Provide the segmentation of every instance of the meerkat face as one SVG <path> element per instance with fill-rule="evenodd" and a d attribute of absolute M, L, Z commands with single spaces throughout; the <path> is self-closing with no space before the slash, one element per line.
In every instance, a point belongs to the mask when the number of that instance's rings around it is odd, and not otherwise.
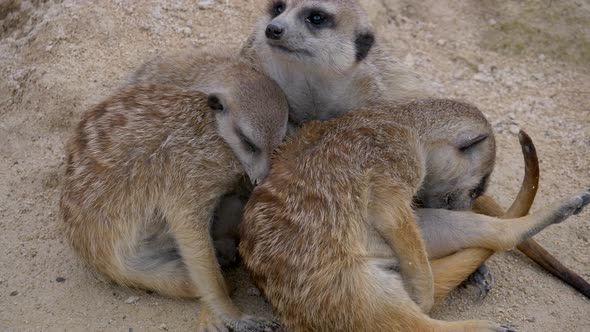
<path fill-rule="evenodd" d="M 269 2 L 266 14 L 258 21 L 257 32 L 258 46 L 269 49 L 274 59 L 305 65 L 311 65 L 314 70 L 330 70 L 341 72 L 348 70 L 366 57 L 374 43 L 374 36 L 369 26 L 367 15 L 361 7 L 355 1 L 349 0 L 336 1 L 332 0 L 317 1 L 309 0 L 274 0 Z"/>
<path fill-rule="evenodd" d="M 250 87 L 250 91 L 245 90 L 243 95 L 216 93 L 209 94 L 208 101 L 209 106 L 214 113 L 220 135 L 230 147 L 243 167 L 251 182 L 256 185 L 262 182 L 270 170 L 270 158 L 272 151 L 280 145 L 286 134 L 288 117 L 288 108 L 286 99 L 278 87 L 273 91 L 277 94 L 270 98 L 257 99 L 253 97 L 257 95 L 255 90 L 264 90 L 264 85 L 257 87 Z M 252 92 L 253 96 L 248 96 L 248 92 Z M 268 91 L 259 91 L 266 94 Z"/>
<path fill-rule="evenodd" d="M 470 131 L 459 134 L 454 140 L 435 143 L 427 155 L 427 172 L 422 186 L 418 194 L 418 201 L 426 208 L 440 208 L 454 210 L 466 210 L 470 209 L 474 200 L 485 192 L 491 174 L 493 170 L 495 159 L 495 141 L 492 132 L 479 132 Z"/>

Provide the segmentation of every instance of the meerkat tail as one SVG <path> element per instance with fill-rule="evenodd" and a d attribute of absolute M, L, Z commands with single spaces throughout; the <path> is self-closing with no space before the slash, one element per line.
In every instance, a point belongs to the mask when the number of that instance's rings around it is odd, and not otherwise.
<path fill-rule="evenodd" d="M 590 298 L 590 285 L 587 281 L 570 269 L 566 267 L 534 240 L 530 239 L 523 242 L 517 246 L 518 249 L 546 270 L 572 287 L 588 298 Z"/>
<path fill-rule="evenodd" d="M 511 207 L 504 214 L 501 207 L 492 199 L 488 196 L 482 197 L 476 205 L 476 211 L 484 214 L 506 218 L 514 218 L 526 215 L 528 213 L 538 189 L 539 177 L 539 170 L 538 159 L 535 147 L 530 136 L 521 130 L 519 134 L 519 140 L 521 144 L 525 162 L 525 175 L 519 192 Z M 524 241 L 516 247 L 532 260 L 549 272 L 574 288 L 590 299 L 590 284 L 572 270 L 565 266 L 533 239 L 532 238 Z"/>
<path fill-rule="evenodd" d="M 535 147 L 529 135 L 522 130 L 519 133 L 519 139 L 524 159 L 525 167 L 525 175 L 520 190 L 511 206 L 502 217 L 504 219 L 517 218 L 527 215 L 534 201 L 538 189 L 539 179 L 539 162 Z"/>

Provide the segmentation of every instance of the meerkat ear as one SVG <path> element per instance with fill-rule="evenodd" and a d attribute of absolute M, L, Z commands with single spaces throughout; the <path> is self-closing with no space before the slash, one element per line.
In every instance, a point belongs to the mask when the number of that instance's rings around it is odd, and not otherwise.
<path fill-rule="evenodd" d="M 208 95 L 208 105 L 212 111 L 217 112 L 221 112 L 225 110 L 225 107 L 223 102 L 221 98 L 218 94 L 214 93 L 212 93 Z"/>
<path fill-rule="evenodd" d="M 486 133 L 476 134 L 471 132 L 460 136 L 456 142 L 455 145 L 460 151 L 465 151 L 479 143 L 485 140 L 490 136 Z"/>
<path fill-rule="evenodd" d="M 355 40 L 356 56 L 356 61 L 359 62 L 365 59 L 374 44 L 375 40 L 374 34 L 370 31 L 361 32 L 357 33 Z"/>

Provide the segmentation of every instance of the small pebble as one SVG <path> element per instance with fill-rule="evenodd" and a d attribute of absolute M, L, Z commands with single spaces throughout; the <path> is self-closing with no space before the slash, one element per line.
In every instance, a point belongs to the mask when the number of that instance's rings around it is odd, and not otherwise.
<path fill-rule="evenodd" d="M 518 135 L 520 130 L 520 128 L 516 125 L 510 125 L 509 129 L 510 133 L 514 135 Z"/>
<path fill-rule="evenodd" d="M 492 18 L 492 19 L 489 20 L 488 23 L 493 26 L 494 25 L 498 22 L 496 20 Z"/>
<path fill-rule="evenodd" d="M 58 277 L 54 280 L 59 283 L 65 282 L 66 279 L 65 278 L 60 276 L 61 277 Z"/>
<path fill-rule="evenodd" d="M 205 9 L 210 7 L 214 4 L 214 0 L 200 0 L 198 4 L 198 8 L 201 9 Z"/>
<path fill-rule="evenodd" d="M 137 303 L 140 299 L 139 297 L 135 296 L 132 296 L 128 297 L 125 301 L 126 304 L 137 304 Z"/>
<path fill-rule="evenodd" d="M 167 331 L 168 331 L 168 328 L 166 324 L 162 324 L 158 327 L 160 330 Z"/>
<path fill-rule="evenodd" d="M 13 291 L 8 295 L 13 296 L 17 296 L 19 294 L 18 291 Z"/>
<path fill-rule="evenodd" d="M 183 27 L 178 29 L 178 32 L 184 34 L 185 36 L 189 36 L 192 32 L 192 29 L 189 27 Z"/>
<path fill-rule="evenodd" d="M 415 62 L 413 55 L 410 53 L 409 53 L 405 56 L 404 61 L 404 63 L 409 67 L 410 67 L 414 66 Z"/>
<path fill-rule="evenodd" d="M 444 46 L 446 43 L 447 42 L 443 39 L 438 39 L 437 44 L 440 46 Z"/>
<path fill-rule="evenodd" d="M 473 79 L 480 82 L 487 83 L 494 81 L 493 77 L 490 75 L 485 74 L 480 72 L 481 73 L 478 73 L 474 74 Z"/>
<path fill-rule="evenodd" d="M 538 59 L 542 61 L 545 60 L 545 55 L 543 54 L 539 54 L 538 57 Z"/>

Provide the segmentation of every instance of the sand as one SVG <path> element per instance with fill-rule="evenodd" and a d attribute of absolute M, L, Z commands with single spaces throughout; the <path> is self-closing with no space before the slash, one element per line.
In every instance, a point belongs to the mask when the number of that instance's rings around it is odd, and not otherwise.
<path fill-rule="evenodd" d="M 237 48 L 245 38 L 263 7 L 264 0 L 204 1 L 172 0 L 52 1 L 0 0 L 0 330 L 12 331 L 195 330 L 199 302 L 180 301 L 110 285 L 85 267 L 63 240 L 58 228 L 60 220 L 57 207 L 64 156 L 63 145 L 83 111 L 110 95 L 129 71 L 159 51 L 191 47 L 206 48 L 218 43 Z M 590 4 L 586 1 L 435 1 L 366 1 L 362 2 L 369 13 L 381 43 L 396 47 L 398 57 L 430 81 L 439 95 L 466 100 L 479 106 L 495 127 L 498 145 L 498 161 L 489 192 L 507 207 L 518 190 L 523 168 L 516 132 L 524 128 L 536 143 L 541 163 L 541 185 L 534 208 L 590 186 Z M 477 302 L 472 289 L 459 289 L 435 309 L 432 316 L 445 320 L 475 318 L 489 319 L 512 326 L 519 331 L 590 331 L 590 301 L 548 274 L 517 251 L 497 255 L 488 263 L 496 279 L 488 298 Z M 585 212 L 559 225 L 551 227 L 536 237 L 546 248 L 586 278 L 590 280 L 590 212 Z M 270 308 L 252 289 L 244 270 L 229 271 L 237 287 L 234 299 L 247 313 L 270 316 Z"/>

